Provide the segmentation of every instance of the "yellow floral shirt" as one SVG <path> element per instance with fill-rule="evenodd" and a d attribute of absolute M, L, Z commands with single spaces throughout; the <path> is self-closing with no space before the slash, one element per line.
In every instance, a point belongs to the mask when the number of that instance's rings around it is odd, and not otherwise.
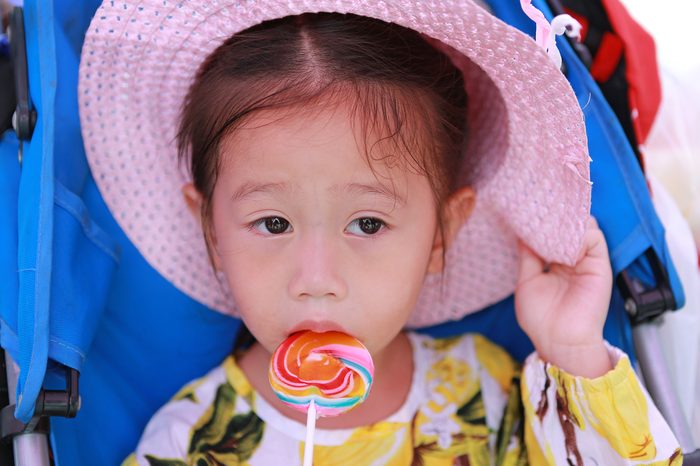
<path fill-rule="evenodd" d="M 682 465 L 682 456 L 674 436 L 634 374 L 626 355 L 615 348 L 608 348 L 615 369 L 597 379 L 575 377 L 541 361 L 533 353 L 522 368 L 501 348 L 475 334 L 440 340 L 410 332 L 415 369 L 408 397 L 400 409 L 385 420 L 372 425 L 351 429 L 317 430 L 315 436 L 314 465 L 468 465 L 472 466 L 491 465 Z M 305 426 L 283 416 L 254 391 L 232 356 L 208 374 L 185 387 L 150 420 L 134 453 L 125 460 L 124 465 L 176 466 L 233 465 L 299 465 L 303 457 Z"/>

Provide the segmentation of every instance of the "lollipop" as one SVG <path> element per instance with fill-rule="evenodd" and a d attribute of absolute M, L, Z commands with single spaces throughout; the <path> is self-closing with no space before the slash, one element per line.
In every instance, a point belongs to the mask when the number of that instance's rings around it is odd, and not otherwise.
<path fill-rule="evenodd" d="M 310 465 L 312 453 L 316 416 L 334 416 L 349 410 L 363 402 L 369 394 L 374 372 L 374 366 L 368 350 L 356 339 L 343 333 L 334 331 L 322 333 L 303 331 L 289 336 L 277 349 L 271 359 L 269 370 L 269 380 L 275 394 L 286 404 L 307 414 L 307 436 L 304 457 L 304 465 Z"/>

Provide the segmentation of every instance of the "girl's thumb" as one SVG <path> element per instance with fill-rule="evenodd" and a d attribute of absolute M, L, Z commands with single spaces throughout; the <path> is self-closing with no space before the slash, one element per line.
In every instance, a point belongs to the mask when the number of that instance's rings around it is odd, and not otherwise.
<path fill-rule="evenodd" d="M 540 275 L 543 271 L 545 267 L 544 261 L 522 241 L 518 238 L 518 252 L 519 256 L 518 265 L 518 284 L 525 282 L 536 276 Z"/>

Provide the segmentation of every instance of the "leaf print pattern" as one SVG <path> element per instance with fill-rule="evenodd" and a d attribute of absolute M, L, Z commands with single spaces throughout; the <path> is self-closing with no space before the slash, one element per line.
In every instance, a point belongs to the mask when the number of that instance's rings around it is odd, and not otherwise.
<path fill-rule="evenodd" d="M 196 381 L 189 384 L 184 387 L 173 397 L 173 401 L 186 400 L 191 401 L 195 403 L 199 403 L 196 393 L 197 389 L 201 383 L 201 381 Z"/>
<path fill-rule="evenodd" d="M 315 444 L 313 458 L 315 465 L 330 466 L 363 465 L 404 466 L 410 464 L 413 454 L 411 432 L 407 424 L 386 422 L 376 424 L 370 427 L 354 430 L 352 435 L 341 445 L 326 446 Z M 304 442 L 300 442 L 296 457 L 301 462 L 303 455 Z"/>
<path fill-rule="evenodd" d="M 222 384 L 218 388 L 214 402 L 192 429 L 192 435 L 189 448 L 189 455 L 190 463 L 197 466 L 240 465 L 250 459 L 262 438 L 264 425 L 261 419 L 253 412 L 231 416 L 235 409 L 236 394 L 230 384 Z"/>
<path fill-rule="evenodd" d="M 486 425 L 486 418 L 485 409 L 482 396 L 480 389 L 456 411 L 456 414 L 464 423 L 474 425 Z"/>
<path fill-rule="evenodd" d="M 424 340 L 423 346 L 430 350 L 444 354 L 448 353 L 463 340 L 463 336 L 452 336 L 454 337 L 449 337 L 437 339 L 430 339 Z"/>
<path fill-rule="evenodd" d="M 527 458 L 525 450 L 521 448 L 512 448 L 512 443 L 514 439 L 521 439 L 523 435 L 523 421 L 524 413 L 521 400 L 520 379 L 520 375 L 517 371 L 513 376 L 509 396 L 501 423 L 496 437 L 495 466 L 502 466 L 520 464 L 527 465 Z"/>
<path fill-rule="evenodd" d="M 581 427 L 576 416 L 572 414 L 570 407 L 569 400 L 565 386 L 560 386 L 556 393 L 557 413 L 562 430 L 564 434 L 567 463 L 573 466 L 583 466 L 583 460 L 576 441 L 576 427 Z"/>
<path fill-rule="evenodd" d="M 146 455 L 145 457 L 149 464 L 149 466 L 188 466 L 184 461 L 177 459 L 168 459 L 158 458 L 151 455 Z"/>
<path fill-rule="evenodd" d="M 439 464 L 448 460 L 452 461 L 461 457 L 469 457 L 473 459 L 484 454 L 488 457 L 488 439 L 489 431 L 486 425 L 485 409 L 481 395 L 478 372 L 473 369 L 477 366 L 464 358 L 464 353 L 472 342 L 460 337 L 433 341 L 427 344 L 430 364 L 426 372 L 428 398 L 414 418 L 413 425 L 414 435 L 414 463 L 430 465 L 434 463 Z"/>

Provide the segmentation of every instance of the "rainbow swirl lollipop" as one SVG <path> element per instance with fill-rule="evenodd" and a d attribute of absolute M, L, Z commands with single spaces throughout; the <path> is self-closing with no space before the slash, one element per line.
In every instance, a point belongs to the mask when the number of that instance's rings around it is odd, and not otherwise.
<path fill-rule="evenodd" d="M 271 360 L 269 371 L 269 381 L 276 395 L 286 404 L 305 413 L 313 401 L 319 416 L 334 416 L 349 410 L 363 402 L 369 394 L 374 372 L 374 365 L 368 350 L 356 339 L 343 333 L 334 331 L 319 333 L 304 331 L 289 336 L 276 350 Z"/>

